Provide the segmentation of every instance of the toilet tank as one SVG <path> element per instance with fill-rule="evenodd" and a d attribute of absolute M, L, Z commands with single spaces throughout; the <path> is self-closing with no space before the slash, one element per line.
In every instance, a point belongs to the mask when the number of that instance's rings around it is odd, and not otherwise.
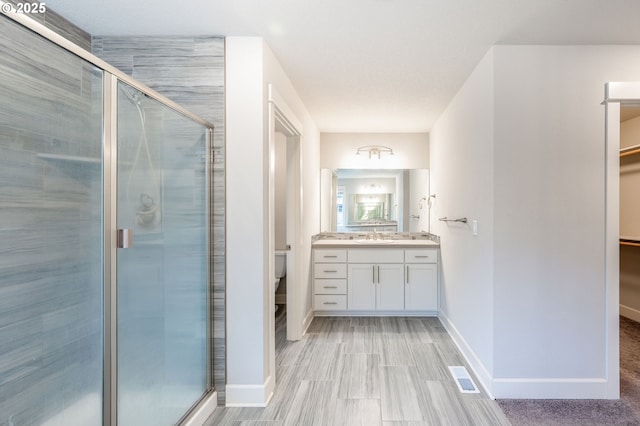
<path fill-rule="evenodd" d="M 283 251 L 275 250 L 275 278 L 283 278 L 286 274 L 286 258 L 287 252 Z"/>

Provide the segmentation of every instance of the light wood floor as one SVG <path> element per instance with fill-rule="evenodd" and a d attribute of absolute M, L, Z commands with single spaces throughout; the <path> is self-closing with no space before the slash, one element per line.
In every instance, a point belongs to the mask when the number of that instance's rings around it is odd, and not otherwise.
<path fill-rule="evenodd" d="M 466 365 L 455 345 L 437 318 L 357 317 L 315 318 L 303 340 L 296 342 L 285 341 L 284 316 L 282 312 L 277 318 L 276 344 L 277 360 L 277 388 L 267 408 L 217 408 L 205 425 L 232 425 L 236 426 L 319 425 L 407 426 L 430 425 L 509 425 L 508 421 L 496 403 L 484 394 L 461 394 L 450 375 L 447 365 Z"/>

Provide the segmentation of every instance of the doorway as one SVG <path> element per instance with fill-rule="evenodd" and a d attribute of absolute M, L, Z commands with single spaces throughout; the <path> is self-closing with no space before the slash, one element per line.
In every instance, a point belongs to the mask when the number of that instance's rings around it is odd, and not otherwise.
<path fill-rule="evenodd" d="M 635 239 L 633 235 L 622 235 L 629 229 L 621 212 L 621 162 L 624 168 L 627 160 L 621 160 L 621 156 L 625 151 L 625 146 L 621 144 L 621 121 L 626 121 L 625 116 L 629 113 L 629 109 L 640 106 L 640 82 L 626 83 L 610 82 L 605 85 L 605 149 L 606 154 L 605 217 L 606 285 L 605 294 L 607 317 L 607 397 L 614 399 L 620 397 L 620 321 L 619 314 L 626 309 L 621 308 L 621 293 L 620 289 L 621 279 L 621 242 Z"/>
<path fill-rule="evenodd" d="M 640 323 L 640 219 L 640 199 L 636 196 L 640 188 L 640 106 L 630 105 L 622 105 L 620 111 L 620 251 L 620 315 Z"/>
<path fill-rule="evenodd" d="M 637 363 L 637 349 L 640 341 L 640 199 L 637 195 L 640 188 L 640 105 L 622 104 L 620 110 L 620 233 L 619 253 L 620 263 L 620 398 L 637 413 L 640 413 L 640 383 L 638 379 L 640 368 Z"/>
<path fill-rule="evenodd" d="M 275 361 L 276 297 L 285 310 L 286 318 L 286 340 L 300 340 L 302 336 L 302 306 L 300 286 L 302 282 L 300 275 L 300 254 L 303 244 L 301 240 L 302 212 L 301 162 L 300 149 L 302 129 L 301 123 L 274 88 L 269 84 L 269 253 L 269 272 L 270 281 L 268 302 L 273 311 L 269 318 L 269 375 L 275 379 L 276 370 Z M 276 285 L 276 253 L 286 255 L 284 278 L 283 289 Z M 276 296 L 276 287 L 278 287 L 280 295 Z"/>
<path fill-rule="evenodd" d="M 283 315 L 287 318 L 287 322 L 293 321 L 295 316 L 287 315 L 288 298 L 293 298 L 293 293 L 288 290 L 294 289 L 296 284 L 296 251 L 292 250 L 297 232 L 295 225 L 298 201 L 296 197 L 296 188 L 299 183 L 296 164 L 300 163 L 298 150 L 299 142 L 298 136 L 291 135 L 280 122 L 276 119 L 274 137 L 274 196 L 273 200 L 274 210 L 273 220 L 274 224 L 274 238 L 275 272 L 274 279 L 275 307 L 276 315 Z M 286 327 L 288 340 L 299 340 L 292 335 L 293 327 Z"/>

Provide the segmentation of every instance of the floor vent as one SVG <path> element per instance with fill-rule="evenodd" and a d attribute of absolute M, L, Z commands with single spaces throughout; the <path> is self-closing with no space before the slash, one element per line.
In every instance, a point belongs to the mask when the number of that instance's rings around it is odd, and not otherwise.
<path fill-rule="evenodd" d="M 464 366 L 448 366 L 450 372 L 453 377 L 456 384 L 458 388 L 461 393 L 478 393 L 480 392 Z"/>

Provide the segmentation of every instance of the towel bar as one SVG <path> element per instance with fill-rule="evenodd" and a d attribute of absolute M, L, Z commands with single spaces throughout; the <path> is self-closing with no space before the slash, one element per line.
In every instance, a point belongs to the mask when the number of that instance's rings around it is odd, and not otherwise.
<path fill-rule="evenodd" d="M 443 217 L 438 219 L 441 221 L 446 222 L 456 222 L 467 223 L 467 219 L 466 217 L 455 219 L 448 219 L 447 217 Z"/>

